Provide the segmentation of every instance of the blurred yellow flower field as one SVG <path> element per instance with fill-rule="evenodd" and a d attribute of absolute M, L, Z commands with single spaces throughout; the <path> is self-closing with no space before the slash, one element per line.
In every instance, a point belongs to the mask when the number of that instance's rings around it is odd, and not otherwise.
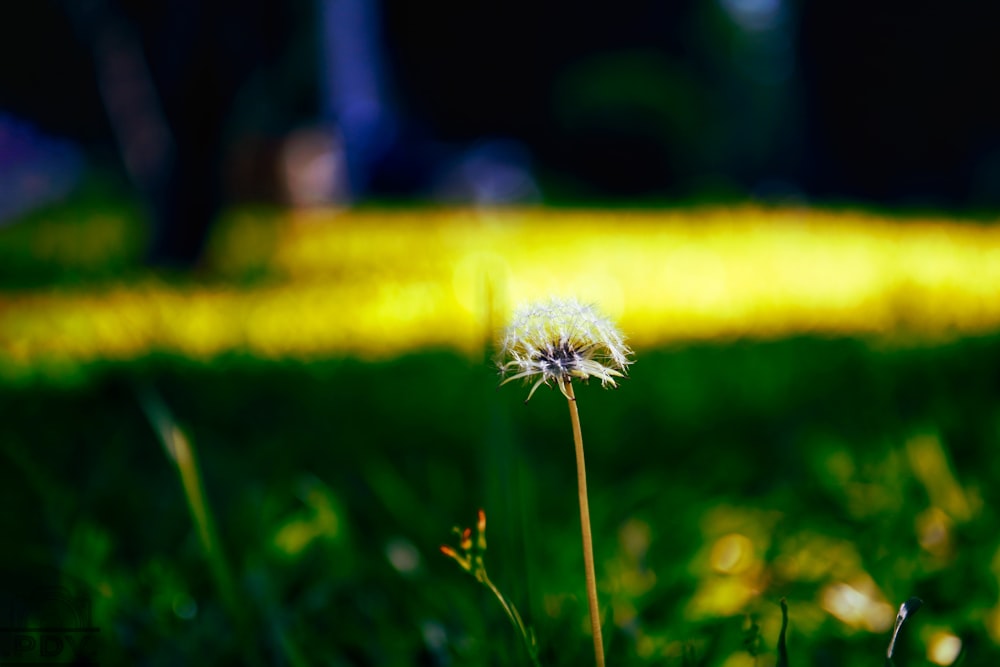
<path fill-rule="evenodd" d="M 479 354 L 517 303 L 550 296 L 573 296 L 596 303 L 618 321 L 634 347 L 649 347 L 694 340 L 746 337 L 760 339 L 804 334 L 935 340 L 1000 331 L 1000 228 L 935 219 L 898 221 L 865 214 L 746 207 L 667 211 L 419 210 L 294 212 L 281 216 L 247 213 L 234 215 L 215 235 L 208 262 L 220 278 L 206 283 L 180 283 L 148 277 L 125 282 L 0 292 L 0 373 L 15 378 L 48 367 L 65 369 L 101 359 L 126 360 L 154 352 L 176 353 L 205 360 L 232 351 L 267 358 L 307 358 L 349 355 L 375 359 L 433 346 Z M 72 253 L 72 245 L 49 240 L 48 245 Z"/>

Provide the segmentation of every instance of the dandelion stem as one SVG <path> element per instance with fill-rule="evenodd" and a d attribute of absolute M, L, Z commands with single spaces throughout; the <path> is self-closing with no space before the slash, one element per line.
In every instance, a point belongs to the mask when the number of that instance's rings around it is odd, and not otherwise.
<path fill-rule="evenodd" d="M 592 538 L 587 495 L 585 462 L 582 436 L 576 400 L 571 381 L 568 377 L 563 383 L 568 402 L 574 437 L 576 456 L 578 489 L 586 583 L 596 663 L 597 667 L 604 667 L 605 663 L 596 585 Z"/>

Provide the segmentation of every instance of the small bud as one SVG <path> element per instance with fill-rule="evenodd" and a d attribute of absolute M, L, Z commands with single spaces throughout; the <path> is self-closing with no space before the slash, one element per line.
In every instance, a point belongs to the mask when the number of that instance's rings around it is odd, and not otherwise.
<path fill-rule="evenodd" d="M 471 571 L 472 567 L 470 560 L 467 556 L 464 557 L 459 555 L 454 549 L 446 545 L 442 545 L 439 550 L 446 556 L 454 560 L 462 568 L 467 571 Z"/>
<path fill-rule="evenodd" d="M 478 514 L 477 533 L 477 549 L 481 552 L 485 552 L 487 547 L 486 536 L 486 516 L 484 510 L 480 509 Z"/>

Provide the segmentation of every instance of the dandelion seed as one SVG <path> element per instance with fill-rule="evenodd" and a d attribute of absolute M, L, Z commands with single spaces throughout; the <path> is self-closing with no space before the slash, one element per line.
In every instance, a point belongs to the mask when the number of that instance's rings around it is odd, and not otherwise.
<path fill-rule="evenodd" d="M 542 383 L 547 385 L 554 380 L 564 395 L 569 398 L 565 384 L 573 378 L 586 380 L 593 376 L 599 378 L 603 386 L 617 387 L 616 378 L 622 378 L 632 361 L 628 358 L 633 352 L 624 342 L 624 337 L 610 320 L 600 315 L 593 306 L 582 304 L 573 299 L 565 300 L 554 299 L 518 309 L 511 324 L 503 334 L 498 365 L 502 375 L 510 374 L 500 384 L 523 378 L 534 380 L 526 402 Z"/>

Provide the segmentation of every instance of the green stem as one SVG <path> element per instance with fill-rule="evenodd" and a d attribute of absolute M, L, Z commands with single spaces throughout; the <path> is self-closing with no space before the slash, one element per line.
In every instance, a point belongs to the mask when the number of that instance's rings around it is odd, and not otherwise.
<path fill-rule="evenodd" d="M 512 623 L 521 635 L 522 639 L 533 665 L 540 667 L 535 646 L 531 636 L 515 606 L 511 603 L 509 603 L 492 582 L 483 569 L 480 576 L 480 581 L 490 589 L 501 604 Z"/>

